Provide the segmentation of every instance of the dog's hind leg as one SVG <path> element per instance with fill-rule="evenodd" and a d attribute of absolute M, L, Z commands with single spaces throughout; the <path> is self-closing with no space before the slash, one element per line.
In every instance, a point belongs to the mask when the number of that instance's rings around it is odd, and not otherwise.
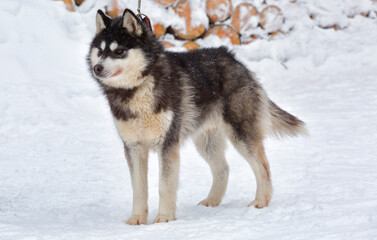
<path fill-rule="evenodd" d="M 212 129 L 205 131 L 195 138 L 195 144 L 197 149 L 200 154 L 206 161 L 210 166 L 213 178 L 213 181 L 211 189 L 206 199 L 202 200 L 198 205 L 210 206 L 213 207 L 219 205 L 225 193 L 228 181 L 229 171 L 229 167 L 224 156 L 225 152 L 226 143 L 223 134 L 217 129 Z"/>
<path fill-rule="evenodd" d="M 272 195 L 271 175 L 270 170 L 269 164 L 264 151 L 263 141 L 253 141 L 237 138 L 233 132 L 230 138 L 231 142 L 238 151 L 247 161 L 250 165 L 255 175 L 256 180 L 257 184 L 257 189 L 256 193 L 255 200 L 251 202 L 248 206 L 254 206 L 257 208 L 262 208 L 268 205 L 271 199 Z"/>
<path fill-rule="evenodd" d="M 272 196 L 272 191 L 271 176 L 270 167 L 267 158 L 265 154 L 263 142 L 260 142 L 255 145 L 253 157 L 248 160 L 249 164 L 251 165 L 256 176 L 257 182 L 257 190 L 255 200 L 251 202 L 248 206 L 254 206 L 257 208 L 262 208 L 268 205 L 270 201 Z"/>
<path fill-rule="evenodd" d="M 262 208 L 268 205 L 272 196 L 272 189 L 269 164 L 265 155 L 263 143 L 268 125 L 269 119 L 267 99 L 268 99 L 263 90 L 257 83 L 251 79 L 246 85 L 237 89 L 232 91 L 224 102 L 224 111 L 223 115 L 225 123 L 224 128 L 225 132 L 234 146 L 239 152 L 248 162 L 254 172 L 257 184 L 257 188 L 255 200 L 248 205 L 252 205 L 258 208 Z"/>

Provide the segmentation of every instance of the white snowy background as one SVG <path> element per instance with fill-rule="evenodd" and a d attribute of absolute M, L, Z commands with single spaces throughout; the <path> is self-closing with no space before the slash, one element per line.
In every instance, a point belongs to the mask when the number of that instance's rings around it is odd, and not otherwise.
<path fill-rule="evenodd" d="M 258 40 L 248 45 L 232 47 L 238 58 L 255 72 L 271 98 L 283 108 L 299 117 L 307 123 L 311 137 L 278 140 L 269 138 L 266 142 L 266 151 L 271 165 L 274 193 L 270 206 L 264 209 L 246 208 L 255 195 L 255 180 L 249 165 L 229 145 L 227 155 L 230 168 L 230 179 L 227 192 L 220 207 L 210 208 L 195 205 L 206 196 L 211 184 L 210 169 L 199 156 L 189 140 L 181 151 L 181 166 L 177 205 L 177 221 L 164 224 L 151 224 L 158 207 L 158 171 L 156 155 L 151 153 L 149 163 L 149 208 L 148 225 L 136 226 L 125 225 L 125 221 L 131 213 L 132 193 L 130 179 L 121 141 L 116 132 L 106 100 L 89 74 L 85 60 L 89 45 L 94 33 L 96 9 L 103 7 L 108 0 L 88 0 L 73 13 L 66 11 L 62 2 L 42 0 L 0 0 L 0 239 L 263 239 L 377 239 L 377 34 L 376 5 L 368 0 L 299 0 L 294 7 L 284 8 L 288 1 L 279 1 L 288 25 L 295 26 L 291 32 L 274 40 Z M 144 0 L 142 10 L 154 18 L 174 19 L 168 15 L 159 16 L 154 4 Z M 216 46 L 227 43 L 215 38 L 209 38 L 199 43 L 204 46 Z M 344 30 L 318 28 L 319 21 L 323 24 L 338 24 Z M 136 10 L 136 1 L 122 1 L 126 7 Z M 309 14 L 314 12 L 320 17 L 314 20 L 309 18 Z M 369 11 L 369 17 L 363 17 L 358 13 Z"/>

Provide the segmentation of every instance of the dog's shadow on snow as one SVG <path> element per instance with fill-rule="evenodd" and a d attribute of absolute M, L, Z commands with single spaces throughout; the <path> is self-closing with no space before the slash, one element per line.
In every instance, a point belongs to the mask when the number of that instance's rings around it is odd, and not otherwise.
<path fill-rule="evenodd" d="M 260 210 L 253 207 L 247 207 L 248 203 L 244 200 L 232 200 L 222 203 L 218 206 L 214 207 L 209 207 L 193 204 L 195 205 L 184 204 L 177 207 L 177 219 L 187 221 L 196 220 L 194 221 L 202 220 L 209 221 L 213 220 L 226 219 L 230 219 L 228 218 L 234 219 L 240 216 L 240 218 L 251 211 L 256 211 Z"/>

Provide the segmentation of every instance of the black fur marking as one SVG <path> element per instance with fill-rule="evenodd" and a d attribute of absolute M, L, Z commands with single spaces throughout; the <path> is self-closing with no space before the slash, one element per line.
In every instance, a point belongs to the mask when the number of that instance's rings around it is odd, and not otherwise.
<path fill-rule="evenodd" d="M 154 77 L 155 81 L 154 93 L 155 97 L 155 108 L 154 112 L 157 113 L 161 111 L 165 111 L 169 109 L 173 110 L 173 113 L 177 111 L 181 101 L 180 96 L 182 96 L 181 83 L 177 80 L 179 79 L 177 73 L 173 71 L 165 70 L 167 62 L 166 59 L 162 59 L 151 69 L 150 74 Z"/>
<path fill-rule="evenodd" d="M 137 90 L 136 88 L 130 90 L 122 89 L 111 88 L 105 87 L 104 91 L 107 97 L 110 107 L 112 113 L 115 118 L 121 120 L 128 121 L 126 120 L 137 118 L 137 114 L 133 113 L 127 108 L 126 109 L 127 104 L 133 96 Z"/>
<path fill-rule="evenodd" d="M 111 19 L 102 12 L 102 10 L 98 10 L 97 13 L 100 14 L 101 17 L 106 27 L 110 25 L 111 23 Z"/>

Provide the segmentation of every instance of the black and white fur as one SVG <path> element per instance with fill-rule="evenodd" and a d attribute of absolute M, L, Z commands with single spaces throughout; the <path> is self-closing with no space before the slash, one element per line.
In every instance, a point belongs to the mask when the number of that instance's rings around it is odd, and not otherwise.
<path fill-rule="evenodd" d="M 101 87 L 108 100 L 115 124 L 122 140 L 131 175 L 133 191 L 133 205 L 132 216 L 127 220 L 127 224 L 145 224 L 148 212 L 148 193 L 147 178 L 148 152 L 152 149 L 158 152 L 160 173 L 159 188 L 160 199 L 158 214 L 155 219 L 155 223 L 175 220 L 176 200 L 176 192 L 178 183 L 179 153 L 180 146 L 185 139 L 192 137 L 199 152 L 209 165 L 213 176 L 213 184 L 207 197 L 198 204 L 209 206 L 219 205 L 227 187 L 229 168 L 224 156 L 226 137 L 249 163 L 256 177 L 257 187 L 255 199 L 249 204 L 259 208 L 267 206 L 272 196 L 272 190 L 269 164 L 264 152 L 263 141 L 268 134 L 293 136 L 305 132 L 304 123 L 292 115 L 281 109 L 267 97 L 265 92 L 252 73 L 243 65 L 224 47 L 203 49 L 181 53 L 165 51 L 154 35 L 142 21 L 131 11 L 127 9 L 121 18 L 110 19 L 99 9 L 96 19 L 97 32 L 91 45 L 88 60 L 90 71 Z"/>

